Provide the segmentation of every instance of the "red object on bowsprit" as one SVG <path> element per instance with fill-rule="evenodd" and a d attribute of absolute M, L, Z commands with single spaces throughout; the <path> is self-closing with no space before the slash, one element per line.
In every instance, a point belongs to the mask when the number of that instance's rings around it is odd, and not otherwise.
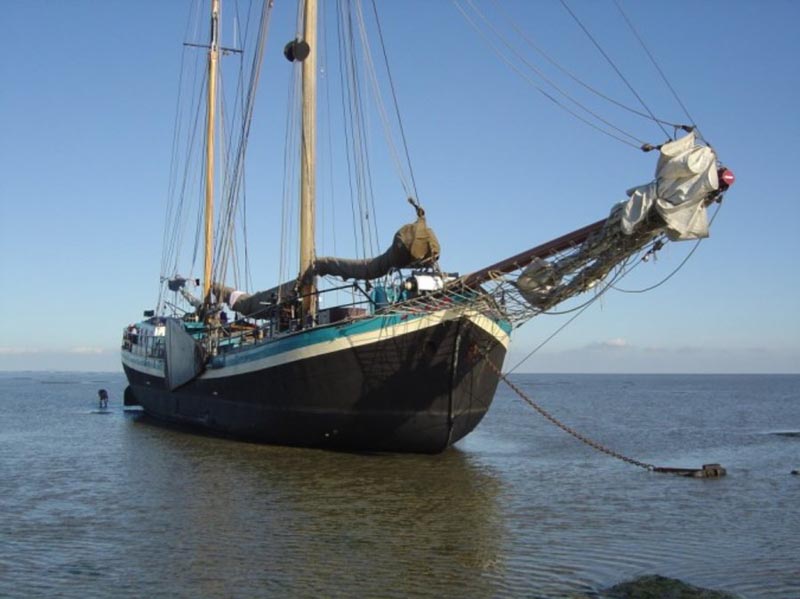
<path fill-rule="evenodd" d="M 735 177 L 734 173 L 730 170 L 726 168 L 721 168 L 718 172 L 718 177 L 720 185 L 723 189 L 726 189 L 732 185 L 735 181 Z"/>

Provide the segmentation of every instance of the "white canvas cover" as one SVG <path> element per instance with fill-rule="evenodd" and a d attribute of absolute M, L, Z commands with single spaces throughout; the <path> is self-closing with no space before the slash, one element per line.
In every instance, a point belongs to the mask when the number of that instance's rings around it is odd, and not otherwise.
<path fill-rule="evenodd" d="M 624 205 L 622 219 L 622 231 L 629 236 L 654 206 L 667 225 L 667 235 L 673 241 L 708 237 L 708 221 L 703 201 L 709 192 L 719 189 L 716 156 L 710 147 L 696 144 L 695 132 L 691 132 L 680 139 L 664 144 L 661 148 L 661 155 L 658 161 L 655 180 L 647 184 L 630 189 L 627 193 L 629 198 Z"/>

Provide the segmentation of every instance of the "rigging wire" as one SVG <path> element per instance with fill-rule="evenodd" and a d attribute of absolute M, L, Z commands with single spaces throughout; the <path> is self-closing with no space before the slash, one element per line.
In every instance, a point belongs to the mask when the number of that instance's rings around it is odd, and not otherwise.
<path fill-rule="evenodd" d="M 397 97 L 396 90 L 390 68 L 383 33 L 378 14 L 375 0 L 371 1 L 380 42 L 390 88 L 392 93 L 393 102 L 402 140 L 412 188 L 414 192 L 414 197 L 419 199 L 411 159 L 404 127 L 399 108 L 399 103 Z"/>
<path fill-rule="evenodd" d="M 538 314 L 549 316 L 563 316 L 572 313 L 581 309 L 587 305 L 593 303 L 595 299 L 594 296 L 583 303 L 568 309 L 562 310 L 557 311 L 549 310 L 538 312 Z M 595 296 L 601 294 L 605 292 L 605 287 L 601 291 L 595 292 Z M 615 280 L 619 277 L 616 275 L 612 278 Z"/>
<path fill-rule="evenodd" d="M 567 322 L 562 325 L 552 334 L 536 347 L 511 369 L 505 374 L 510 374 L 559 333 L 579 316 L 610 289 L 623 292 L 614 284 L 625 277 L 645 261 L 646 257 L 662 247 L 662 242 L 660 237 L 654 240 L 649 249 L 643 250 L 636 254 L 640 257 L 627 269 L 627 264 L 631 261 L 630 257 L 621 265 L 617 273 L 595 296 L 585 303 L 570 310 L 559 312 L 542 312 L 547 315 L 565 315 L 578 310 Z M 645 292 L 660 286 L 677 273 L 685 264 L 698 247 L 701 240 L 698 241 L 689 254 L 674 271 L 657 284 L 636 292 Z M 719 211 L 719 207 L 710 221 L 710 225 Z"/>
<path fill-rule="evenodd" d="M 637 148 L 646 142 L 616 126 L 612 123 L 587 107 L 573 97 L 564 90 L 551 79 L 545 75 L 543 71 L 534 65 L 518 52 L 518 50 L 501 34 L 480 9 L 479 10 L 472 0 L 464 0 L 483 22 L 487 25 L 489 29 L 518 59 L 541 79 L 556 91 L 576 106 L 602 123 L 626 137 L 637 142 Z"/>
<path fill-rule="evenodd" d="M 204 225 L 203 220 L 204 200 L 202 187 L 199 182 L 205 180 L 206 165 L 199 157 L 191 159 L 192 155 L 202 152 L 203 145 L 195 143 L 202 119 L 204 100 L 204 94 L 197 92 L 197 105 L 194 128 L 192 128 L 190 145 L 187 154 L 187 162 L 185 172 L 186 182 L 194 181 L 193 187 L 195 187 L 196 201 L 194 243 L 190 265 L 190 273 L 194 272 L 197 265 Z M 207 70 L 203 68 L 203 75 L 201 89 L 207 84 Z M 190 168 L 193 163 L 195 167 L 197 176 L 190 177 Z M 183 229 L 179 233 L 178 243 L 182 242 Z M 176 272 L 178 257 L 176 254 Z M 179 214 L 179 222 L 183 220 Z"/>
<path fill-rule="evenodd" d="M 567 314 L 573 311 L 578 310 L 573 316 L 531 351 L 512 368 L 504 374 L 510 374 L 514 371 L 576 319 L 596 301 L 610 289 L 624 293 L 644 293 L 655 289 L 666 283 L 682 269 L 700 246 L 702 239 L 698 239 L 687 255 L 676 268 L 656 284 L 639 290 L 627 290 L 618 288 L 615 284 L 644 262 L 644 258 L 655 250 L 661 241 L 658 237 L 648 250 L 641 251 L 638 255 L 642 256 L 629 268 L 625 269 L 630 258 L 622 264 L 618 273 L 594 297 L 584 304 L 572 310 L 559 313 L 545 312 L 544 314 L 550 315 Z M 721 208 L 719 203 L 709 222 L 709 226 L 714 222 Z"/>
<path fill-rule="evenodd" d="M 168 189 L 167 193 L 168 201 L 166 207 L 165 223 L 162 240 L 162 248 L 164 248 L 162 256 L 161 273 L 163 276 L 167 270 L 167 264 L 170 260 L 171 256 L 170 251 L 172 245 L 167 242 L 174 237 L 170 233 L 170 223 L 174 221 L 169 217 L 174 207 L 175 187 L 177 184 L 178 158 L 178 146 L 181 132 L 180 128 L 180 124 L 182 116 L 182 104 L 181 100 L 187 48 L 184 46 L 181 56 L 181 63 L 178 82 L 178 91 L 174 117 L 173 134 L 170 165 L 168 179 Z"/>
<path fill-rule="evenodd" d="M 228 194 L 235 195 L 237 206 L 232 207 L 227 206 L 232 215 L 222 218 L 230 221 L 227 233 L 229 240 L 226 245 L 223 239 L 219 247 L 223 248 L 227 246 L 232 268 L 233 285 L 238 288 L 244 288 L 240 284 L 240 271 L 243 267 L 246 277 L 248 272 L 247 238 L 246 219 L 241 218 L 241 235 L 235 235 L 233 223 L 238 208 L 243 216 L 246 212 L 246 198 L 244 186 L 240 188 L 238 195 L 232 187 L 239 171 L 243 182 L 245 166 L 243 162 L 240 167 L 234 166 L 233 170 L 225 170 L 225 180 L 223 184 L 223 195 Z M 235 128 L 235 123 L 240 122 L 243 128 L 246 111 L 245 78 L 245 70 L 244 49 L 248 44 L 251 21 L 250 17 L 245 20 L 244 36 L 240 36 L 239 23 L 241 19 L 239 0 L 234 2 L 234 9 L 232 51 L 239 54 L 236 89 L 234 96 L 236 100 L 234 113 L 230 119 L 230 140 L 227 146 L 229 164 L 232 160 L 235 166 L 238 156 L 235 160 L 231 155 L 237 145 L 234 140 Z M 223 274 L 215 274 L 215 280 L 222 281 L 226 280 L 227 268 L 224 264 L 214 270 Z M 238 243 L 242 243 L 243 260 L 244 264 L 240 264 Z M 253 0 L 250 0 L 246 14 L 248 18 L 252 13 Z M 221 259 L 225 260 L 223 249 Z M 223 55 L 228 53 L 223 48 Z"/>
<path fill-rule="evenodd" d="M 176 232 L 175 239 L 175 262 L 172 273 L 177 272 L 179 257 L 177 252 L 181 247 L 188 223 L 188 219 L 183 219 L 183 203 L 187 196 L 196 194 L 198 199 L 196 218 L 195 243 L 190 270 L 193 273 L 196 262 L 198 249 L 197 242 L 202 226 L 200 216 L 202 209 L 201 191 L 198 186 L 200 181 L 203 180 L 204 166 L 199 160 L 198 154 L 201 150 L 201 145 L 196 142 L 202 119 L 203 95 L 201 91 L 207 79 L 206 69 L 201 69 L 202 75 L 198 85 L 197 76 L 195 78 L 195 90 L 196 104 L 194 116 L 194 122 L 189 128 L 189 136 L 186 141 L 185 163 L 179 208 L 178 212 L 174 215 Z M 200 63 L 200 56 L 195 63 Z M 195 74 L 199 71 L 196 67 Z"/>
<path fill-rule="evenodd" d="M 173 142 L 164 229 L 161 272 L 162 278 L 177 271 L 179 259 L 178 251 L 181 246 L 182 234 L 186 221 L 183 217 L 184 203 L 190 178 L 189 173 L 192 163 L 191 157 L 194 152 L 196 128 L 199 121 L 202 102 L 200 91 L 204 85 L 205 72 L 199 67 L 202 58 L 195 53 L 194 76 L 192 84 L 189 105 L 194 104 L 191 98 L 196 98 L 195 122 L 187 127 L 187 134 L 184 167 L 180 193 L 176 192 L 178 173 L 177 165 L 180 161 L 179 145 L 182 134 L 184 84 L 184 74 L 188 68 L 186 59 L 189 48 L 183 47 L 173 128 Z M 186 29 L 186 39 L 192 39 L 188 33 L 192 26 L 193 16 L 196 30 L 200 4 L 195 4 L 195 14 L 190 14 Z M 203 73 L 202 79 L 198 82 L 198 73 Z"/>
<path fill-rule="evenodd" d="M 314 248 L 314 256 L 319 255 L 321 249 L 324 254 L 326 246 L 326 226 L 327 222 L 325 210 L 326 206 L 321 191 L 325 187 L 324 173 L 326 169 L 330 169 L 332 153 L 327 153 L 328 161 L 324 160 L 318 151 L 317 156 L 317 169 L 318 175 L 317 184 L 316 215 L 316 229 L 319 233 Z M 327 99 L 328 86 L 325 82 L 326 65 L 327 65 L 325 26 L 318 29 L 317 68 L 320 81 L 318 79 L 318 99 L 321 95 L 320 89 L 324 88 Z M 318 118 L 318 129 L 317 134 L 318 146 L 325 143 L 330 144 L 329 112 L 324 112 L 326 118 Z M 318 20 L 324 23 L 326 14 L 324 6 L 318 6 Z M 329 104 L 323 104 L 321 108 L 318 104 L 318 113 L 322 113 L 323 108 L 329 108 Z"/>
<path fill-rule="evenodd" d="M 664 284 L 680 271 L 699 247 L 703 239 L 698 239 L 692 248 L 676 268 L 659 282 L 646 288 L 635 290 L 629 290 L 613 287 L 616 291 L 624 293 L 635 294 L 644 293 L 655 289 Z M 722 204 L 718 204 L 716 209 L 709 222 L 709 227 L 711 226 L 719 213 Z"/>
<path fill-rule="evenodd" d="M 243 245 L 241 249 L 243 262 L 240 266 L 240 260 L 234 259 L 232 263 L 233 267 L 233 282 L 235 287 L 247 289 L 246 285 L 239 284 L 243 273 L 246 280 L 249 272 L 246 218 L 246 190 L 243 185 L 240 192 L 239 207 L 241 218 L 241 237 L 233 236 L 230 250 L 233 255 L 238 255 L 237 240 Z M 240 9 L 240 4 L 238 0 L 234 3 L 235 11 L 232 47 L 241 50 L 245 47 L 249 38 L 249 32 L 251 20 L 247 17 L 245 21 L 244 36 L 241 35 L 239 24 L 241 20 Z M 244 87 L 244 77 L 245 73 L 244 66 L 245 61 L 243 55 L 238 62 L 237 91 L 241 91 Z M 237 109 L 244 116 L 246 109 L 246 101 L 243 93 L 237 93 L 238 102 Z M 242 182 L 245 180 L 245 164 L 242 164 L 241 169 Z M 253 0 L 250 0 L 246 15 L 250 16 Z"/>
<path fill-rule="evenodd" d="M 289 276 L 290 248 L 295 247 L 290 241 L 291 232 L 295 230 L 293 226 L 295 212 L 294 207 L 293 195 L 297 179 L 300 143 L 299 136 L 299 104 L 301 79 L 299 63 L 295 63 L 291 80 L 288 91 L 284 138 L 285 136 L 283 167 L 281 220 L 281 229 L 279 251 L 279 281 L 288 280 Z"/>
<path fill-rule="evenodd" d="M 550 335 L 546 338 L 514 366 L 505 372 L 506 375 L 513 373 L 514 371 L 529 359 L 545 345 L 559 334 L 570 324 L 576 319 L 594 303 L 594 299 L 593 301 L 588 302 L 577 312 L 569 319 L 559 327 Z"/>
<path fill-rule="evenodd" d="M 583 23 L 571 9 L 565 0 L 560 0 L 561 4 L 572 17 L 617 74 L 651 117 L 654 122 L 656 122 L 663 132 L 668 138 L 673 139 L 663 125 L 655 116 L 648 106 L 636 91 L 614 62 L 601 46 L 597 40 L 592 35 Z"/>
<path fill-rule="evenodd" d="M 454 4 L 458 10 L 471 26 L 483 39 L 493 52 L 513 70 L 535 88 L 540 93 L 560 108 L 575 118 L 592 128 L 626 145 L 639 149 L 640 145 L 632 142 L 611 132 L 606 130 L 582 116 L 561 102 L 551 94 L 542 88 L 517 66 L 508 59 L 480 28 L 460 4 L 458 0 L 453 0 Z"/>
<path fill-rule="evenodd" d="M 178 97 L 174 122 L 174 141 L 172 150 L 164 230 L 161 271 L 162 283 L 178 273 L 181 249 L 191 220 L 184 215 L 187 210 L 187 198 L 195 195 L 198 199 L 194 213 L 196 217 L 193 250 L 188 275 L 189 280 L 197 265 L 202 227 L 202 191 L 198 186 L 204 170 L 197 156 L 202 147 L 196 143 L 202 111 L 207 73 L 205 54 L 195 53 L 194 67 L 189 67 L 186 60 L 188 49 L 184 43 L 179 76 Z M 200 35 L 201 13 L 201 2 L 196 1 L 188 20 L 184 39 L 197 39 Z M 188 93 L 186 77 L 189 68 L 193 69 L 194 75 L 187 103 L 183 98 Z M 160 285 L 157 313 L 162 313 L 166 306 L 163 302 L 164 286 Z M 183 105 L 194 106 L 194 110 L 184 117 Z M 180 162 L 184 163 L 180 186 L 177 166 Z M 185 149 L 182 155 L 180 149 L 185 129 Z"/>
<path fill-rule="evenodd" d="M 367 208 L 368 172 L 368 163 L 366 158 L 365 119 L 359 82 L 355 48 L 355 38 L 350 0 L 346 0 L 341 4 L 343 8 L 340 14 L 342 22 L 342 54 L 347 85 L 343 88 L 346 92 L 345 128 L 347 145 L 352 153 L 353 162 L 352 181 L 355 185 L 355 196 L 358 206 L 359 220 L 353 224 L 361 230 L 362 257 L 366 258 L 372 246 L 369 226 L 365 227 L 365 222 L 369 222 L 369 212 Z M 347 9 L 343 9 L 346 3 Z"/>
<path fill-rule="evenodd" d="M 362 190 L 360 173 L 361 173 L 358 151 L 360 131 L 358 127 L 359 122 L 355 116 L 359 106 L 354 97 L 358 92 L 357 79 L 354 73 L 355 68 L 354 61 L 352 25 L 351 16 L 348 8 L 345 8 L 345 2 L 349 8 L 349 1 L 345 0 L 342 4 L 344 12 L 342 16 L 343 22 L 343 51 L 342 58 L 345 69 L 346 80 L 347 84 L 348 114 L 349 119 L 345 128 L 350 134 L 346 140 L 350 145 L 350 154 L 353 160 L 353 168 L 352 181 L 355 187 L 355 193 L 352 199 L 357 202 L 359 218 L 354 225 L 360 226 L 361 236 L 362 257 L 366 257 L 367 253 L 363 220 Z M 346 129 L 348 124 L 351 129 Z"/>
<path fill-rule="evenodd" d="M 344 154 L 346 160 L 348 176 L 347 181 L 349 193 L 355 252 L 358 256 L 357 219 L 355 205 L 355 194 L 353 188 L 353 166 L 351 161 L 350 142 L 349 130 L 346 125 L 351 121 L 347 117 L 349 104 L 346 99 L 346 91 L 348 88 L 346 84 L 346 72 L 344 60 L 345 53 L 344 48 L 344 16 L 343 0 L 337 0 L 337 36 L 339 48 L 338 56 L 340 84 L 340 98 L 343 118 L 345 150 Z"/>
<path fill-rule="evenodd" d="M 605 294 L 609 289 L 613 287 L 613 283 L 623 278 L 639 265 L 642 261 L 641 259 L 637 260 L 631 267 L 626 269 L 627 264 L 630 262 L 631 258 L 627 258 L 620 266 L 617 272 L 611 280 L 588 301 L 576 308 L 577 312 L 530 352 L 521 360 L 504 374 L 510 374 L 518 368 L 569 325 Z M 561 312 L 560 314 L 567 314 L 574 310 Z M 551 315 L 556 315 L 560 313 L 545 313 Z"/>
<path fill-rule="evenodd" d="M 252 289 L 252 281 L 250 267 L 250 253 L 248 240 L 249 236 L 247 225 L 247 188 L 242 186 L 241 212 L 242 234 L 243 280 L 243 289 Z M 241 47 L 244 48 L 246 44 L 246 40 L 250 39 L 250 27 L 251 19 L 247 17 L 245 26 L 244 37 L 241 43 Z M 240 86 L 244 85 L 244 59 L 239 62 L 239 75 Z M 251 0 L 245 13 L 248 17 L 253 11 L 253 0 Z M 247 163 L 242 163 L 242 181 L 246 180 L 245 172 L 247 168 Z M 243 114 L 247 111 L 247 104 L 243 97 L 241 109 Z M 234 280 L 240 278 L 237 272 Z M 237 1 L 237 16 L 239 6 Z M 261 71 L 260 64 L 257 70 Z M 233 43 L 237 43 L 236 38 Z"/>
<path fill-rule="evenodd" d="M 382 98 L 375 68 L 372 58 L 364 19 L 360 2 L 357 2 L 357 15 L 366 69 L 369 79 L 372 84 L 373 95 L 383 127 L 387 145 L 405 193 L 406 197 L 411 196 L 416 192 L 405 174 L 403 166 L 392 136 L 391 127 Z"/>
<path fill-rule="evenodd" d="M 204 178 L 204 164 L 199 157 L 202 152 L 202 145 L 196 142 L 198 132 L 201 130 L 200 124 L 203 119 L 203 107 L 205 99 L 204 90 L 207 84 L 208 71 L 206 56 L 200 53 L 195 53 L 195 71 L 193 95 L 196 99 L 195 118 L 194 122 L 190 127 L 190 135 L 187 140 L 186 161 L 184 172 L 184 184 L 182 190 L 183 196 L 195 195 L 196 199 L 195 212 L 195 223 L 194 242 L 189 272 L 193 273 L 197 265 L 198 260 L 201 234 L 203 228 L 202 207 L 204 202 L 200 183 Z M 176 250 L 180 249 L 183 243 L 183 238 L 189 226 L 188 219 L 184 219 L 181 212 L 176 217 L 176 224 L 179 228 L 178 232 Z M 198 0 L 194 24 L 194 39 L 199 39 L 201 28 L 201 6 Z M 177 272 L 179 256 L 176 252 L 174 272 Z"/>
<path fill-rule="evenodd" d="M 632 22 L 624 11 L 618 0 L 614 0 L 615 5 L 635 37 L 648 57 L 677 102 L 683 110 L 691 125 L 697 130 L 701 138 L 702 136 L 700 131 L 685 105 L 668 79 Z"/>
<path fill-rule="evenodd" d="M 281 185 L 281 200 L 279 244 L 277 253 L 279 257 L 278 272 L 278 280 L 282 282 L 290 279 L 290 262 L 299 263 L 299 258 L 296 254 L 296 234 L 295 220 L 299 199 L 299 166 L 301 146 L 300 137 L 301 121 L 300 117 L 301 79 L 302 62 L 294 62 L 292 73 L 287 91 L 284 134 L 283 178 Z M 303 22 L 305 2 L 297 2 L 295 39 L 303 39 Z M 282 298 L 279 289 L 278 302 Z"/>
<path fill-rule="evenodd" d="M 186 56 L 186 47 L 182 53 L 178 84 L 178 92 L 174 118 L 172 147 L 168 181 L 168 190 L 167 195 L 168 199 L 165 210 L 165 222 L 162 237 L 162 259 L 160 273 L 163 278 L 168 272 L 168 265 L 172 258 L 173 246 L 169 241 L 175 238 L 173 230 L 177 224 L 177 219 L 173 220 L 170 215 L 175 211 L 180 211 L 180 204 L 176 207 L 175 192 L 177 181 L 178 146 L 180 135 L 180 126 L 182 111 L 181 93 L 183 81 L 184 67 Z M 163 286 L 160 286 L 158 305 L 160 306 Z"/>
<path fill-rule="evenodd" d="M 219 117 L 217 121 L 219 129 L 215 168 L 214 212 L 212 212 L 212 216 L 216 217 L 213 240 L 214 244 L 212 251 L 213 256 L 211 277 L 212 281 L 221 281 L 220 273 L 227 271 L 227 261 L 229 257 L 224 248 L 228 246 L 228 235 L 233 224 L 230 216 L 232 207 L 229 201 L 224 201 L 223 198 L 230 186 L 230 172 L 228 168 L 232 144 L 232 140 L 227 133 L 227 120 L 228 112 L 224 92 L 224 70 L 221 64 L 218 69 L 218 88 L 221 92 L 217 98 L 218 108 L 217 113 Z"/>
<path fill-rule="evenodd" d="M 372 237 L 377 235 L 377 229 L 375 221 L 375 210 L 374 195 L 371 172 L 369 147 L 366 104 L 363 98 L 363 88 L 362 77 L 358 76 L 360 64 L 358 60 L 357 46 L 353 16 L 358 20 L 359 11 L 354 8 L 354 4 L 359 7 L 359 0 L 349 0 L 348 5 L 350 9 L 348 13 L 350 44 L 353 84 L 355 92 L 352 97 L 356 103 L 354 113 L 357 119 L 358 141 L 358 152 L 356 156 L 356 163 L 358 167 L 360 188 L 359 203 L 361 207 L 362 225 L 366 232 L 363 242 L 365 250 L 365 255 L 374 255 L 378 246 L 377 240 Z"/>
<path fill-rule="evenodd" d="M 328 175 L 330 210 L 330 214 L 329 218 L 331 231 L 332 254 L 337 256 L 336 215 L 336 194 L 334 182 L 333 143 L 332 121 L 331 94 L 330 95 L 331 82 L 328 76 L 330 67 L 327 50 L 328 46 L 327 28 L 322 28 L 321 35 L 323 42 L 319 48 L 325 51 L 324 57 L 322 61 L 324 65 L 325 81 L 324 89 L 325 93 L 325 108 L 328 118 L 323 120 L 325 127 L 324 137 L 327 143 L 328 153 L 328 159 L 327 163 L 328 171 Z M 323 226 L 322 248 L 325 248 L 325 230 Z M 324 205 L 324 201 L 322 205 L 323 217 L 323 224 L 325 218 Z M 322 10 L 324 11 L 327 5 L 323 5 Z"/>
<path fill-rule="evenodd" d="M 248 144 L 256 95 L 268 32 L 272 6 L 272 2 L 265 2 L 262 6 L 261 17 L 251 67 L 247 91 L 244 95 L 240 130 L 238 134 L 238 144 L 231 168 L 226 170 L 224 207 L 218 222 L 219 237 L 215 253 L 217 258 L 214 275 L 220 281 L 224 280 L 228 262 L 235 259 L 234 252 L 235 247 L 234 228 L 236 214 L 244 177 L 244 160 Z M 231 140 L 229 147 L 234 145 Z"/>
<path fill-rule="evenodd" d="M 585 82 L 553 58 L 531 39 L 531 37 L 524 32 L 502 7 L 498 0 L 491 0 L 498 11 L 508 23 L 513 30 L 532 48 L 548 62 L 572 80 L 600 98 L 620 108 L 633 114 L 649 120 L 653 120 L 653 116 L 627 105 L 622 102 L 611 97 Z M 656 121 L 675 128 L 681 127 L 680 125 L 661 119 L 655 118 Z"/>

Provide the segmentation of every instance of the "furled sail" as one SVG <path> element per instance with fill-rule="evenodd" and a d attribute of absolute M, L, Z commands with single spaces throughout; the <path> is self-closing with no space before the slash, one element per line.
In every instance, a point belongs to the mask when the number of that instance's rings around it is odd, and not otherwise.
<path fill-rule="evenodd" d="M 384 253 L 372 259 L 356 260 L 331 257 L 316 258 L 313 268 L 302 277 L 332 275 L 347 279 L 371 280 L 385 275 L 393 268 L 418 267 L 430 265 L 438 259 L 440 252 L 439 242 L 433 230 L 427 226 L 423 210 L 418 209 L 418 217 L 415 222 L 404 225 L 395 233 L 392 244 Z M 275 308 L 281 301 L 297 296 L 298 281 L 291 281 L 268 290 L 251 294 L 217 283 L 212 283 L 211 292 L 218 302 L 227 304 L 233 310 L 247 317 L 254 318 L 267 318 L 274 316 Z"/>
<path fill-rule="evenodd" d="M 716 155 L 710 147 L 697 144 L 694 130 L 683 137 L 661 146 L 654 180 L 648 184 L 632 188 L 627 193 L 629 198 L 624 206 L 621 224 L 623 232 L 629 236 L 644 219 L 653 207 L 666 223 L 667 236 L 674 241 L 709 237 L 705 201 L 709 193 L 719 188 Z"/>
<path fill-rule="evenodd" d="M 385 275 L 393 268 L 404 268 L 430 265 L 438 259 L 440 251 L 439 243 L 433 230 L 427 226 L 424 213 L 420 213 L 415 222 L 404 225 L 395 234 L 391 246 L 382 254 L 374 258 L 361 260 L 330 257 L 316 257 L 313 269 L 316 276 L 332 275 L 347 279 L 371 280 Z"/>
<path fill-rule="evenodd" d="M 614 205 L 608 218 L 479 272 L 466 279 L 474 282 L 485 281 L 520 268 L 519 274 L 506 285 L 504 281 L 497 284 L 497 296 L 509 306 L 516 292 L 521 296 L 516 303 L 517 311 L 512 320 L 521 323 L 537 313 L 546 310 L 571 297 L 591 289 L 638 252 L 650 248 L 644 258 L 660 250 L 666 239 L 673 241 L 708 238 L 707 206 L 721 199 L 721 195 L 734 181 L 733 173 L 718 165 L 717 156 L 711 147 L 697 142 L 694 131 L 683 137 L 661 145 L 654 181 L 628 190 L 629 199 Z"/>
<path fill-rule="evenodd" d="M 283 300 L 296 295 L 296 282 L 292 281 L 267 290 L 251 294 L 216 283 L 212 284 L 211 290 L 219 302 L 228 304 L 231 309 L 247 317 L 258 318 L 269 318 L 276 304 Z"/>

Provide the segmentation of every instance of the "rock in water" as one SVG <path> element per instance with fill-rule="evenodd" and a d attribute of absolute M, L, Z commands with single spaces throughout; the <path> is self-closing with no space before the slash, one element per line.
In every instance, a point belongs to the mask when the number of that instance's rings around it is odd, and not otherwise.
<path fill-rule="evenodd" d="M 738 599 L 735 595 L 720 591 L 705 589 L 691 585 L 678 580 L 656 575 L 651 575 L 638 578 L 631 581 L 621 583 L 603 591 L 601 597 L 612 599 Z"/>

